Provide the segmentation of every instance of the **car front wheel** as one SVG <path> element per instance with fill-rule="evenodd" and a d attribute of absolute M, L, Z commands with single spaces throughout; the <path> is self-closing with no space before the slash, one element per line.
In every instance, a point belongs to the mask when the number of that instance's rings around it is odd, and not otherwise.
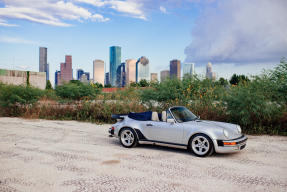
<path fill-rule="evenodd" d="M 123 146 L 127 148 L 130 148 L 136 146 L 138 142 L 137 137 L 133 129 L 129 128 L 124 128 L 120 133 L 120 141 Z"/>
<path fill-rule="evenodd" d="M 203 157 L 211 155 L 214 151 L 214 147 L 212 142 L 210 138 L 204 134 L 197 134 L 191 137 L 193 138 L 190 139 L 189 146 L 190 150 L 197 156 L 199 157 Z"/>

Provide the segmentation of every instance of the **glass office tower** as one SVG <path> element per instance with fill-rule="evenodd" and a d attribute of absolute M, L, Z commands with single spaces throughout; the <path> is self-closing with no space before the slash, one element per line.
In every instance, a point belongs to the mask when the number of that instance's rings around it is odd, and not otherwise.
<path fill-rule="evenodd" d="M 194 63 L 185 63 L 183 66 L 183 77 L 187 76 L 191 76 L 191 78 L 194 74 Z"/>
<path fill-rule="evenodd" d="M 117 80 L 117 70 L 118 68 L 121 64 L 121 47 L 117 46 L 113 46 L 111 47 L 110 48 L 110 72 L 109 70 L 110 76 L 110 84 L 113 86 L 117 86 L 116 82 Z"/>
<path fill-rule="evenodd" d="M 146 57 L 142 56 L 143 57 L 139 58 L 136 64 L 136 81 L 137 83 L 144 79 L 148 81 L 149 81 L 150 74 L 149 73 L 149 61 Z"/>

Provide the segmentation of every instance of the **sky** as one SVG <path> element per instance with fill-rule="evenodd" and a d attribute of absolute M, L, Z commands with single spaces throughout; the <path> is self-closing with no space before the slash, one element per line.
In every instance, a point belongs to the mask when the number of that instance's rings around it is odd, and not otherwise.
<path fill-rule="evenodd" d="M 261 73 L 263 69 L 272 69 L 278 64 L 281 58 L 287 56 L 287 0 L 281 0 L 40 0 L 0 0 L 0 68 L 9 69 L 38 71 L 39 65 L 39 46 L 48 47 L 48 62 L 50 66 L 50 79 L 54 83 L 54 72 L 59 69 L 60 63 L 64 61 L 66 55 L 72 55 L 73 62 L 74 76 L 78 67 L 92 73 L 92 62 L 96 59 L 103 59 L 106 64 L 106 71 L 109 71 L 109 47 L 115 45 L 122 47 L 122 61 L 132 58 L 136 59 L 144 55 L 150 60 L 150 72 L 158 72 L 169 68 L 169 61 L 173 59 L 179 59 L 182 63 L 189 62 L 195 63 L 195 72 L 204 76 L 207 62 L 212 62 L 214 71 L 218 77 L 230 78 L 233 73 L 249 75 L 253 75 Z"/>

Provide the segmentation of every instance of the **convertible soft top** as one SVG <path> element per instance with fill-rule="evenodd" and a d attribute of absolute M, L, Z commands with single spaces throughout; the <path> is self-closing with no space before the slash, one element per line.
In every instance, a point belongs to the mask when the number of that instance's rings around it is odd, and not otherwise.
<path fill-rule="evenodd" d="M 148 112 L 136 113 L 130 112 L 128 115 L 128 117 L 135 120 L 144 121 L 151 121 L 152 117 L 152 111 L 146 111 Z"/>
<path fill-rule="evenodd" d="M 145 112 L 137 113 L 131 112 L 127 114 L 112 114 L 111 118 L 112 117 L 114 119 L 124 119 L 124 116 L 127 116 L 132 119 L 140 121 L 151 121 L 152 119 L 152 111 L 149 111 Z M 159 114 L 158 115 L 158 116 L 161 121 L 161 116 L 163 115 Z"/>

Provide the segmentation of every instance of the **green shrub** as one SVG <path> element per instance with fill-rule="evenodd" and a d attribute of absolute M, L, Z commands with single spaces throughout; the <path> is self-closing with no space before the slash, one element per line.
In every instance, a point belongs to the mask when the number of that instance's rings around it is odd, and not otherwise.
<path fill-rule="evenodd" d="M 15 105 L 16 104 L 25 105 L 29 104 L 33 104 L 39 100 L 44 94 L 44 91 L 37 88 L 32 87 L 28 86 L 24 86 L 20 85 L 19 86 L 11 85 L 1 85 L 0 88 L 0 103 L 2 107 L 10 107 Z"/>
<path fill-rule="evenodd" d="M 85 97 L 86 98 L 93 99 L 99 93 L 100 89 L 92 86 L 89 84 L 85 84 L 78 81 L 74 81 L 67 84 L 61 85 L 56 87 L 55 91 L 57 96 L 58 96 L 64 99 L 68 99 L 79 100 Z"/>

